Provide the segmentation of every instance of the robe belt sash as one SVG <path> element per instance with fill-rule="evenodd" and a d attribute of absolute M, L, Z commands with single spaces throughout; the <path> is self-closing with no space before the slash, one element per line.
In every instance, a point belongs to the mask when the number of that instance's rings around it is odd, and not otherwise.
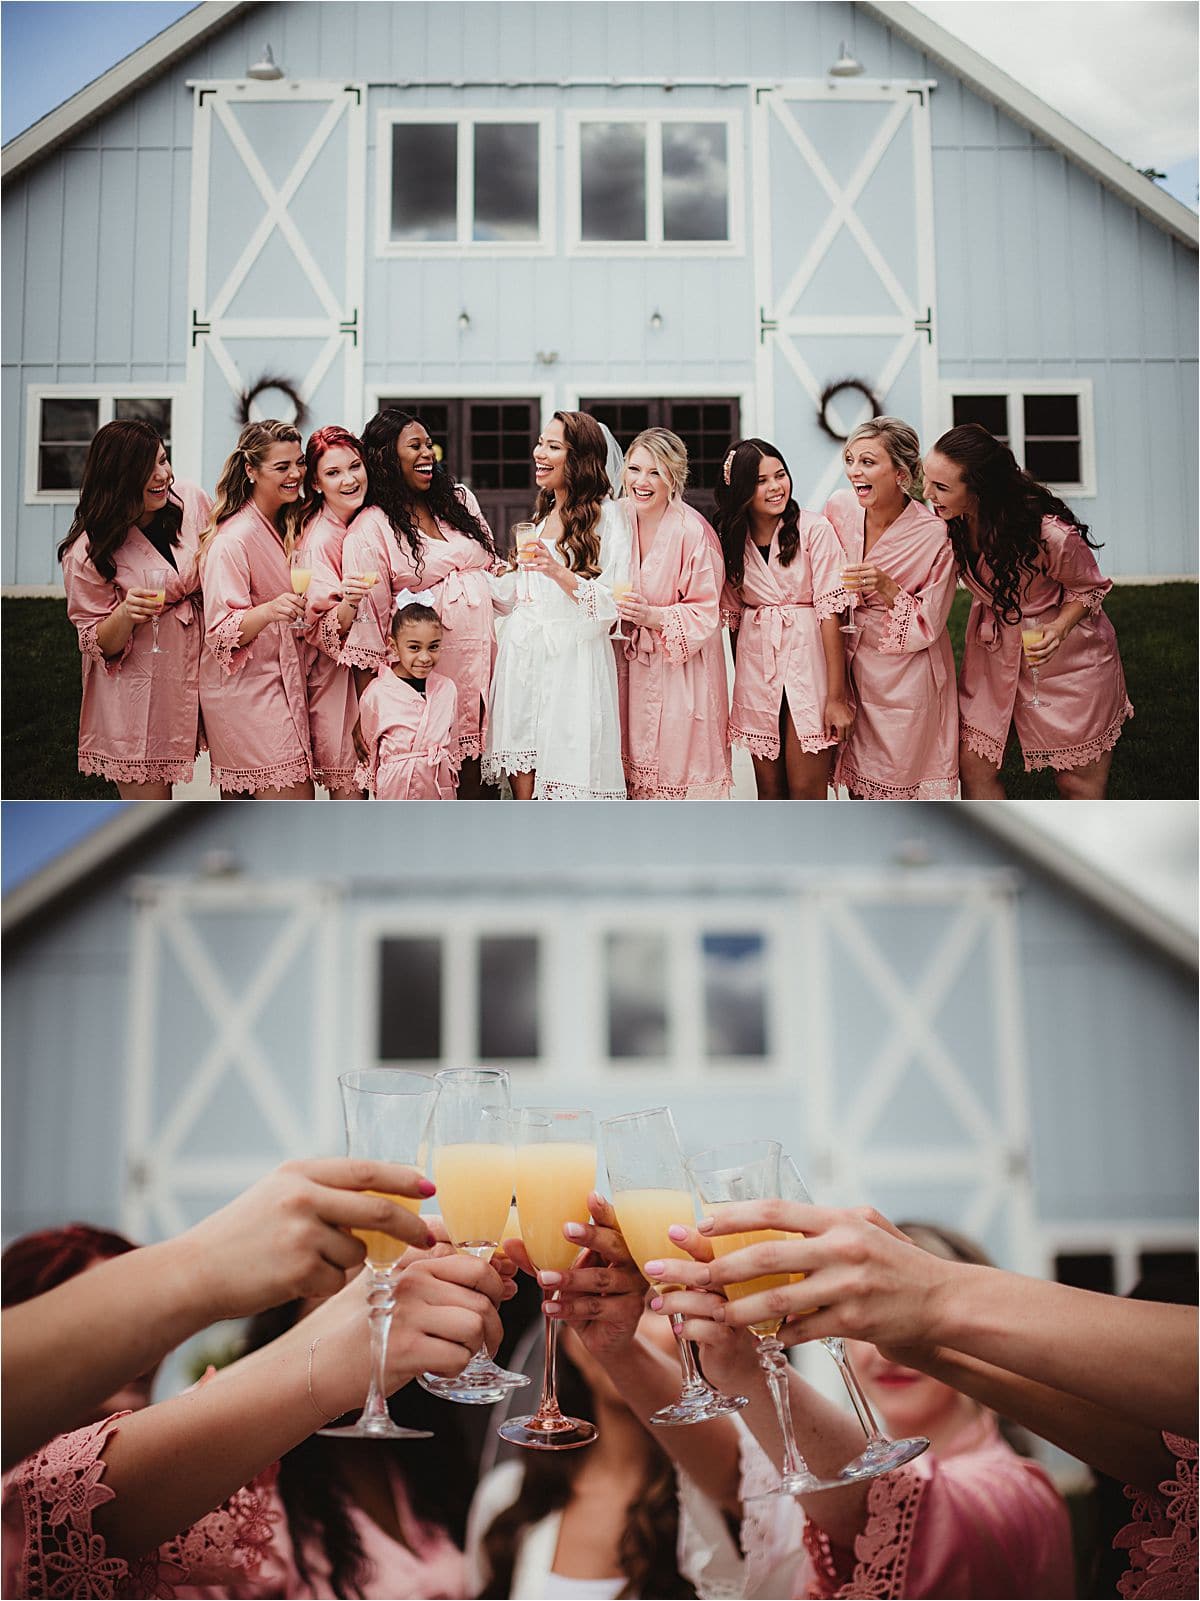
<path fill-rule="evenodd" d="M 811 601 L 785 604 L 763 603 L 754 606 L 750 626 L 759 630 L 763 640 L 767 682 L 773 684 L 777 678 L 778 657 L 784 645 L 785 631 L 793 627 L 798 614 L 815 610 Z"/>

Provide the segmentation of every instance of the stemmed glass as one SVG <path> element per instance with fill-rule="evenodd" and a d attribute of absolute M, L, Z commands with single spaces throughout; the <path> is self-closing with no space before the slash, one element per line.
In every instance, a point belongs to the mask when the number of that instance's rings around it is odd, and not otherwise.
<path fill-rule="evenodd" d="M 146 587 L 155 593 L 156 603 L 159 609 L 152 615 L 152 647 L 151 654 L 164 654 L 159 645 L 159 625 L 161 610 L 165 604 L 166 591 L 170 576 L 170 569 L 163 567 L 156 567 L 147 570 L 142 577 Z"/>
<path fill-rule="evenodd" d="M 700 1198 L 710 1214 L 719 1217 L 723 1207 L 736 1202 L 780 1198 L 781 1145 L 769 1139 L 717 1147 L 691 1157 L 686 1164 Z M 779 1483 L 765 1495 L 800 1495 L 841 1486 L 845 1481 L 820 1479 L 811 1472 L 797 1444 L 791 1415 L 787 1357 L 777 1335 L 782 1318 L 773 1318 L 749 1326 L 758 1344 L 758 1355 L 776 1413 L 784 1444 L 784 1467 Z M 768 1229 L 712 1236 L 714 1254 L 719 1257 L 752 1244 L 788 1237 L 783 1231 Z M 724 1286 L 728 1298 L 737 1299 L 788 1284 L 789 1273 L 764 1275 Z"/>
<path fill-rule="evenodd" d="M 668 1238 L 669 1225 L 694 1220 L 694 1203 L 682 1152 L 669 1108 L 661 1107 L 602 1121 L 604 1149 L 613 1201 L 621 1231 L 637 1266 L 651 1259 L 691 1259 L 688 1252 Z M 749 1403 L 746 1396 L 729 1397 L 712 1388 L 699 1373 L 691 1345 L 679 1332 L 685 1319 L 678 1313 L 671 1315 L 682 1371 L 682 1388 L 678 1400 L 653 1414 L 649 1421 L 658 1425 L 690 1424 L 738 1411 Z M 673 1287 L 666 1282 L 656 1287 L 664 1291 Z"/>
<path fill-rule="evenodd" d="M 931 1442 L 926 1438 L 917 1436 L 893 1441 L 881 1431 L 846 1353 L 843 1337 L 824 1337 L 821 1342 L 836 1364 L 868 1443 L 863 1452 L 838 1471 L 837 1478 L 848 1483 L 869 1479 L 899 1467 L 923 1453 Z M 780 1192 L 783 1199 L 812 1205 L 812 1197 L 792 1158 L 784 1152 L 780 1165 Z M 806 1275 L 799 1273 L 790 1275 L 792 1283 L 799 1282 Z"/>
<path fill-rule="evenodd" d="M 297 546 L 290 554 L 289 558 L 291 585 L 294 594 L 302 597 L 306 595 L 311 582 L 312 575 L 311 556 L 306 552 Z M 294 633 L 304 633 L 306 626 L 305 620 L 302 615 L 291 624 Z"/>
<path fill-rule="evenodd" d="M 561 1229 L 566 1222 L 586 1223 L 589 1217 L 588 1198 L 595 1184 L 596 1160 L 594 1121 L 590 1111 L 531 1108 L 518 1112 L 514 1131 L 517 1137 L 516 1198 L 523 1242 L 531 1262 L 537 1270 L 568 1272 L 580 1251 L 565 1238 Z M 556 1395 L 556 1369 L 559 1323 L 546 1316 L 545 1361 L 542 1393 L 535 1413 L 510 1420 L 498 1428 L 499 1435 L 513 1444 L 544 1450 L 574 1449 L 594 1442 L 598 1432 L 591 1422 L 562 1414 Z M 557 1290 L 543 1297 L 543 1306 L 560 1296 Z"/>
<path fill-rule="evenodd" d="M 512 1133 L 509 1074 L 495 1069 L 442 1070 L 435 1075 L 439 1090 L 431 1126 L 431 1171 L 448 1237 L 458 1252 L 489 1261 L 503 1235 L 513 1194 L 516 1162 Z M 424 1388 L 445 1399 L 466 1404 L 493 1404 L 512 1390 L 529 1384 L 528 1376 L 498 1368 L 483 1345 L 460 1374 L 451 1377 L 425 1373 L 417 1379 Z"/>
<path fill-rule="evenodd" d="M 1040 697 L 1039 681 L 1040 669 L 1028 660 L 1028 652 L 1031 647 L 1041 644 L 1044 638 L 1044 625 L 1039 617 L 1022 615 L 1021 622 L 1021 641 L 1033 686 L 1033 694 L 1028 703 L 1032 707 L 1041 707 L 1044 703 Z"/>
<path fill-rule="evenodd" d="M 843 586 L 847 588 L 848 604 L 848 610 L 847 621 L 840 626 L 840 631 L 845 634 L 856 636 L 862 632 L 861 625 L 856 624 L 855 617 L 858 600 L 857 590 L 846 584 L 845 574 L 843 572 L 842 577 Z"/>
<path fill-rule="evenodd" d="M 348 1156 L 405 1163 L 423 1171 L 427 1152 L 427 1131 L 439 1090 L 434 1078 L 400 1069 L 367 1069 L 340 1076 Z M 394 1309 L 398 1265 L 407 1248 L 404 1242 L 380 1231 L 355 1231 L 366 1247 L 366 1263 L 371 1282 L 368 1297 L 371 1346 L 371 1380 L 362 1413 L 354 1424 L 320 1429 L 323 1436 L 379 1439 L 428 1438 L 431 1432 L 396 1426 L 388 1412 L 385 1373 L 386 1348 Z M 394 1195 L 388 1198 L 415 1214 L 419 1210 L 420 1198 Z"/>
<path fill-rule="evenodd" d="M 526 566 L 538 544 L 537 526 L 534 522 L 524 521 L 512 525 L 518 569 L 518 604 L 529 604 L 532 599 L 529 588 L 529 575 Z"/>

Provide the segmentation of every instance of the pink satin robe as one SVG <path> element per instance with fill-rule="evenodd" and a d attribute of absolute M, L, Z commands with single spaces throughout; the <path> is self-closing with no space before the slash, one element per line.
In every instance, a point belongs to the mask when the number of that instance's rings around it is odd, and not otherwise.
<path fill-rule="evenodd" d="M 719 541 L 707 521 L 684 501 L 673 501 L 664 513 L 644 562 L 640 559 L 635 510 L 628 500 L 620 502 L 633 522 L 630 585 L 648 604 L 665 609 L 662 630 L 622 624 L 623 638 L 615 638 L 623 763 L 630 799 L 726 799 L 732 786 L 727 735 L 728 689 L 720 621 L 720 599 L 725 572 Z"/>
<path fill-rule="evenodd" d="M 957 583 L 954 555 L 944 524 L 922 504 L 911 500 L 864 558 L 865 512 L 849 489 L 834 493 L 824 510 L 837 532 L 847 563 L 871 562 L 900 585 L 900 593 L 889 608 L 878 594 L 859 599 L 854 615 L 863 632 L 846 636 L 849 674 L 855 702 L 855 722 L 838 758 L 835 780 L 855 795 L 878 799 L 944 799 L 956 796 L 958 783 L 958 719 L 953 652 L 946 626 Z"/>
<path fill-rule="evenodd" d="M 307 637 L 310 647 L 307 672 L 307 689 L 314 774 L 316 781 L 331 791 L 354 788 L 357 759 L 351 734 L 358 716 L 356 691 L 352 669 L 340 662 L 343 643 L 335 616 L 341 599 L 342 549 L 348 529 L 325 507 L 305 529 L 300 547 L 311 557 L 312 576 L 306 596 Z"/>
<path fill-rule="evenodd" d="M 828 692 L 828 673 L 819 622 L 837 613 L 844 600 L 840 577 L 843 557 L 836 533 L 826 518 L 803 509 L 799 512 L 798 544 L 787 567 L 779 562 L 779 524 L 772 537 L 766 559 L 747 535 L 741 592 L 727 582 L 722 599 L 723 616 L 737 636 L 733 695 L 729 721 L 730 743 L 749 749 L 753 756 L 774 760 L 780 755 L 780 708 L 784 698 L 802 750 L 815 753 L 838 743 L 825 736 L 825 704 Z"/>
<path fill-rule="evenodd" d="M 1037 573 L 1022 576 L 1021 612 L 1051 623 L 1066 603 L 1079 600 L 1089 608 L 1039 673 L 1041 707 L 1030 707 L 1033 682 L 1023 663 L 1020 624 L 1007 624 L 994 617 L 989 589 L 972 570 L 962 576 L 973 597 L 967 625 L 959 687 L 961 743 L 1000 768 L 1011 725 L 1015 724 L 1027 771 L 1048 767 L 1062 771 L 1091 763 L 1115 745 L 1125 720 L 1132 715 L 1114 630 L 1101 605 L 1112 584 L 1102 576 L 1093 553 L 1074 527 L 1050 516 L 1041 523 L 1042 558 Z"/>
<path fill-rule="evenodd" d="M 360 769 L 374 798 L 381 800 L 455 799 L 460 758 L 455 735 L 457 691 L 450 677 L 436 670 L 427 677 L 425 695 L 386 668 L 365 688 L 359 703 L 360 732 L 369 752 L 365 769 Z"/>
<path fill-rule="evenodd" d="M 179 544 L 173 550 L 177 572 L 135 525 L 114 554 L 115 578 L 110 582 L 101 576 L 91 562 L 86 532 L 67 551 L 62 565 L 69 618 L 77 629 L 82 660 L 82 695 L 78 747 L 78 770 L 124 784 L 185 783 L 192 779 L 196 755 L 203 743 L 199 716 L 200 600 L 197 554 L 199 536 L 212 504 L 199 486 L 177 480 L 172 491 L 184 504 Z M 153 655 L 153 623 L 136 626 L 121 653 L 107 660 L 96 641 L 96 630 L 132 588 L 149 588 L 146 570 L 158 567 L 168 570 L 165 606 L 158 623 L 160 655 Z"/>
<path fill-rule="evenodd" d="M 369 506 L 354 518 L 348 530 L 344 559 L 360 571 L 379 571 L 381 580 L 371 591 L 345 641 L 340 660 L 354 666 L 374 668 L 386 661 L 393 599 L 401 590 L 430 591 L 444 631 L 437 669 L 453 679 L 458 690 L 457 739 L 461 759 L 480 757 L 485 743 L 486 715 L 495 651 L 492 599 L 487 577 L 495 558 L 477 541 L 439 520 L 442 541 L 422 539 L 420 569 L 412 559 L 407 542 L 398 540 L 381 509 Z M 460 484 L 455 493 L 486 530 L 488 527 L 474 495 Z"/>
<path fill-rule="evenodd" d="M 207 546 L 201 570 L 206 631 L 200 666 L 200 697 L 215 783 L 225 792 L 251 792 L 295 786 L 312 777 L 306 674 L 308 645 L 288 622 L 272 621 L 246 646 L 237 643 L 244 612 L 292 590 L 290 568 L 279 535 L 251 502 L 221 524 Z"/>

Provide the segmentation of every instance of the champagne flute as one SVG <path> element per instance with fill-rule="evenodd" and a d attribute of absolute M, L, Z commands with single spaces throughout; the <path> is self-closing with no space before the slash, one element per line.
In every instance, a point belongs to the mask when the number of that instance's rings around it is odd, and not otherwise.
<path fill-rule="evenodd" d="M 661 1107 L 602 1121 L 605 1155 L 614 1207 L 620 1228 L 637 1267 L 651 1259 L 691 1259 L 688 1252 L 669 1238 L 669 1225 L 694 1220 L 694 1201 L 670 1109 Z M 677 1313 L 671 1315 L 683 1375 L 680 1398 L 651 1415 L 650 1422 L 659 1425 L 692 1424 L 740 1410 L 749 1403 L 746 1396 L 729 1397 L 712 1388 L 699 1373 L 690 1343 L 680 1333 L 684 1317 Z M 666 1282 L 655 1287 L 663 1291 L 675 1287 Z"/>
<path fill-rule="evenodd" d="M 515 1130 L 517 1136 L 516 1199 L 524 1244 L 532 1265 L 539 1270 L 569 1272 L 580 1250 L 563 1236 L 564 1222 L 586 1223 L 589 1219 L 588 1198 L 596 1179 L 596 1152 L 593 1117 L 590 1111 L 531 1108 L 518 1113 Z M 547 1316 L 543 1388 L 536 1413 L 507 1421 L 496 1432 L 510 1443 L 541 1450 L 573 1449 L 592 1443 L 599 1433 L 591 1422 L 562 1414 L 556 1395 L 556 1370 L 559 1323 Z M 543 1305 L 559 1297 L 558 1290 L 543 1296 Z"/>
<path fill-rule="evenodd" d="M 618 606 L 634 592 L 634 587 L 631 581 L 619 581 L 612 586 L 612 592 L 614 601 Z M 624 633 L 624 619 L 618 614 L 616 629 L 616 638 L 626 638 L 631 637 Z"/>
<path fill-rule="evenodd" d="M 711 1215 L 719 1217 L 724 1207 L 736 1202 L 780 1198 L 780 1142 L 762 1140 L 713 1148 L 688 1159 L 686 1165 L 701 1200 Z M 787 1359 L 778 1335 L 780 1316 L 750 1325 L 783 1438 L 784 1466 L 780 1481 L 766 1496 L 800 1495 L 843 1486 L 846 1481 L 821 1479 L 812 1473 L 797 1445 L 791 1414 Z M 715 1257 L 755 1244 L 788 1237 L 783 1230 L 763 1229 L 711 1237 Z M 790 1283 L 789 1273 L 767 1274 L 725 1286 L 727 1298 L 738 1299 Z"/>
<path fill-rule="evenodd" d="M 844 571 L 841 575 L 843 587 L 847 589 L 848 601 L 848 612 L 847 621 L 840 626 L 840 632 L 857 637 L 862 631 L 861 625 L 857 625 L 855 621 L 856 608 L 858 603 L 857 586 L 852 586 L 847 583 L 846 575 Z"/>
<path fill-rule="evenodd" d="M 1039 681 L 1040 669 L 1027 659 L 1030 648 L 1042 643 L 1044 638 L 1044 625 L 1039 617 L 1022 615 L 1021 622 L 1021 641 L 1033 686 L 1033 694 L 1028 704 L 1032 707 L 1041 707 L 1044 703 L 1040 697 Z"/>
<path fill-rule="evenodd" d="M 298 547 L 292 550 L 289 558 L 291 585 L 294 594 L 302 597 L 306 595 L 311 582 L 312 575 L 311 556 Z M 304 633 L 307 623 L 303 615 L 291 624 L 293 632 Z"/>
<path fill-rule="evenodd" d="M 861 1454 L 838 1471 L 837 1478 L 848 1483 L 869 1479 L 904 1465 L 928 1449 L 930 1441 L 923 1436 L 892 1440 L 880 1429 L 847 1355 L 844 1338 L 830 1336 L 820 1340 L 837 1366 L 850 1398 L 854 1411 L 867 1439 L 867 1446 Z M 780 1191 L 783 1199 L 813 1205 L 811 1194 L 791 1157 L 783 1153 L 780 1165 Z M 789 1276 L 793 1284 L 805 1278 L 804 1273 L 794 1273 Z"/>
<path fill-rule="evenodd" d="M 529 604 L 532 598 L 529 588 L 529 573 L 524 570 L 527 563 L 531 560 L 539 542 L 536 523 L 525 521 L 512 525 L 512 533 L 514 538 L 519 572 L 518 585 L 518 604 Z"/>
<path fill-rule="evenodd" d="M 425 1165 L 429 1121 L 439 1092 L 435 1080 L 426 1075 L 397 1069 L 368 1069 L 339 1076 L 349 1156 L 406 1163 L 422 1171 Z M 371 1278 L 368 1297 L 371 1346 L 371 1378 L 363 1410 L 355 1424 L 320 1429 L 323 1436 L 378 1439 L 429 1438 L 431 1432 L 397 1426 L 388 1413 L 385 1370 L 386 1348 L 392 1320 L 399 1263 L 407 1248 L 402 1240 L 376 1230 L 354 1230 L 366 1247 L 366 1269 Z M 420 1198 L 393 1195 L 388 1197 L 414 1214 L 420 1209 Z"/>
<path fill-rule="evenodd" d="M 504 1235 L 513 1192 L 516 1160 L 512 1137 L 509 1073 L 493 1069 L 440 1070 L 436 1075 L 439 1091 L 431 1126 L 431 1176 L 436 1184 L 442 1218 L 451 1242 L 460 1253 L 489 1261 Z M 494 1404 L 511 1390 L 529 1384 L 528 1376 L 498 1368 L 483 1345 L 460 1375 L 444 1376 L 426 1373 L 417 1378 L 424 1388 L 445 1399 L 466 1404 Z"/>
<path fill-rule="evenodd" d="M 170 576 L 170 569 L 163 567 L 155 567 L 147 570 L 143 575 L 143 581 L 147 589 L 154 592 L 156 604 L 159 609 L 152 615 L 152 647 L 151 654 L 164 654 L 159 645 L 159 625 L 161 610 L 165 604 L 166 591 Z"/>

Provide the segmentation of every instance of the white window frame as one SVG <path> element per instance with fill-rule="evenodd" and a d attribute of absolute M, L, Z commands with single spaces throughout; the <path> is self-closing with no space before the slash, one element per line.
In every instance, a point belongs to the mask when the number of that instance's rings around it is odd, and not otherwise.
<path fill-rule="evenodd" d="M 43 490 L 38 487 L 41 405 L 44 399 L 98 400 L 98 429 L 115 419 L 115 401 L 126 399 L 169 399 L 172 404 L 172 414 L 170 454 L 174 463 L 178 452 L 191 441 L 191 420 L 187 410 L 187 389 L 185 384 L 149 381 L 144 383 L 68 383 L 29 385 L 26 393 L 25 475 L 24 504 L 29 505 L 75 505 L 79 498 L 79 489 Z"/>
<path fill-rule="evenodd" d="M 1061 497 L 1094 498 L 1097 494 L 1095 437 L 1092 381 L 1088 379 L 1047 378 L 1029 379 L 942 379 L 939 386 L 940 433 L 953 427 L 953 396 L 958 395 L 1004 395 L 1007 399 L 1010 447 L 1021 467 L 1025 466 L 1025 441 L 1023 396 L 1041 394 L 1069 394 L 1077 397 L 1079 414 L 1081 481 L 1073 483 L 1054 483 L 1046 486 Z"/>
<path fill-rule="evenodd" d="M 542 427 L 556 409 L 570 409 L 556 401 L 554 387 L 535 384 L 523 386 L 518 383 L 465 383 L 451 377 L 442 383 L 424 381 L 419 383 L 373 382 L 364 387 L 365 404 L 364 421 L 378 411 L 382 397 L 399 391 L 416 402 L 423 398 L 486 399 L 518 401 L 536 397 L 540 402 Z M 463 463 L 450 462 L 455 480 L 474 492 L 474 487 L 462 470 Z"/>
<path fill-rule="evenodd" d="M 449 108 L 415 111 L 382 109 L 376 120 L 376 258 L 387 259 L 438 256 L 466 256 L 490 258 L 549 256 L 554 252 L 556 236 L 554 140 L 554 112 L 532 108 L 508 111 L 483 110 L 464 112 Z M 441 241 L 394 241 L 390 236 L 392 192 L 392 128 L 397 125 L 429 124 L 452 125 L 457 128 L 457 239 Z M 474 127 L 480 124 L 535 124 L 538 129 L 538 196 L 539 238 L 532 241 L 474 240 Z"/>
<path fill-rule="evenodd" d="M 1198 1250 L 1198 1232 L 1194 1223 L 1143 1220 L 1105 1223 L 1042 1223 L 1039 1230 L 1042 1255 L 1042 1276 L 1053 1282 L 1055 1278 L 1055 1257 L 1064 1254 L 1107 1254 L 1113 1258 L 1115 1294 L 1126 1295 L 1138 1280 L 1138 1256 L 1147 1251 Z"/>
<path fill-rule="evenodd" d="M 665 379 L 657 383 L 637 382 L 624 383 L 609 381 L 595 382 L 577 381 L 563 391 L 561 410 L 578 410 L 582 395 L 598 399 L 675 399 L 732 398 L 738 400 L 742 437 L 754 436 L 757 431 L 755 415 L 757 392 L 754 386 L 741 381 L 725 382 L 715 376 L 712 380 L 678 382 Z M 692 487 L 708 488 L 712 486 L 694 485 Z"/>
<path fill-rule="evenodd" d="M 566 210 L 566 255 L 581 257 L 685 257 L 726 258 L 741 257 L 745 254 L 743 120 L 741 110 L 709 111 L 698 108 L 665 112 L 646 108 L 623 110 L 601 107 L 564 112 L 564 143 Z M 723 241 L 667 241 L 663 239 L 662 132 L 664 123 L 720 123 L 726 128 L 728 184 L 727 199 L 728 239 Z M 592 123 L 632 122 L 646 125 L 646 241 L 584 241 L 582 235 L 581 126 Z"/>

